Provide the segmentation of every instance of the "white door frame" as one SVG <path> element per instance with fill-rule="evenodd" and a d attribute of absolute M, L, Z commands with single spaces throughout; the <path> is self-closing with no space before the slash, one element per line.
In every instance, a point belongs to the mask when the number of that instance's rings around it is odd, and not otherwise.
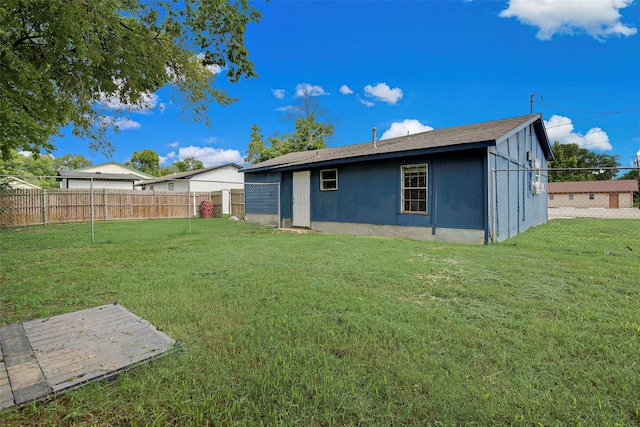
<path fill-rule="evenodd" d="M 305 227 L 309 228 L 311 224 L 310 219 L 310 194 L 311 190 L 310 183 L 310 171 L 302 171 L 300 172 L 293 172 L 293 212 L 292 225 L 295 227 Z"/>

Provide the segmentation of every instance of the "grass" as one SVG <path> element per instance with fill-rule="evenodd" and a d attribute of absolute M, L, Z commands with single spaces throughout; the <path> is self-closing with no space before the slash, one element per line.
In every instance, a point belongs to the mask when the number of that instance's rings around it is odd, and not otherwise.
<path fill-rule="evenodd" d="M 116 381 L 91 384 L 44 404 L 0 411 L 0 425 L 299 425 L 310 426 L 351 425 L 640 425 L 640 244 L 640 223 L 632 220 L 555 220 L 499 245 L 477 246 L 419 242 L 397 239 L 286 233 L 248 224 L 218 219 L 192 221 L 190 235 L 183 221 L 112 222 L 98 224 L 93 245 L 87 223 L 5 230 L 0 235 L 0 324 L 8 324 L 118 301 L 128 309 L 153 323 L 189 349 L 120 375 Z"/>

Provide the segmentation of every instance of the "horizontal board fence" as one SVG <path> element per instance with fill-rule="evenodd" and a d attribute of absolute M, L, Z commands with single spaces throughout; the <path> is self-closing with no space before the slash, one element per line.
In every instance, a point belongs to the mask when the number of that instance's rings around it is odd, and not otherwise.
<path fill-rule="evenodd" d="M 88 189 L 10 189 L 0 191 L 0 226 L 19 226 L 60 223 L 119 220 L 152 219 L 164 219 L 198 217 L 202 215 L 202 202 L 213 201 L 214 209 L 211 216 L 222 217 L 222 191 L 202 192 L 140 191 L 136 190 L 102 189 L 92 191 Z M 234 206 L 237 211 L 242 210 L 236 199 Z"/>

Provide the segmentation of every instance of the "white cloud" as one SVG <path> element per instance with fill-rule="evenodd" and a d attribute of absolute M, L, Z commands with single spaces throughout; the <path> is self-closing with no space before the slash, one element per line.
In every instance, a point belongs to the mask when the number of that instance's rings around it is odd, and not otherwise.
<path fill-rule="evenodd" d="M 243 157 L 238 150 L 204 147 L 188 146 L 190 147 L 181 147 L 178 151 L 178 157 L 180 161 L 187 157 L 192 157 L 202 161 L 205 167 L 209 167 L 229 163 L 243 164 Z"/>
<path fill-rule="evenodd" d="M 433 130 L 434 128 L 423 124 L 415 119 L 407 119 L 401 122 L 395 122 L 391 124 L 390 128 L 383 133 L 380 138 L 381 140 L 395 137 L 404 136 L 408 134 L 414 134 L 422 132 L 429 131 Z"/>
<path fill-rule="evenodd" d="M 108 95 L 101 91 L 97 103 L 104 108 L 116 111 L 126 111 L 147 114 L 158 105 L 160 100 L 159 96 L 154 93 L 143 93 L 138 101 L 134 103 L 126 99 L 122 100 L 115 94 Z M 120 87 L 122 86 L 122 80 L 116 80 L 116 84 Z M 164 110 L 164 104 L 160 103 L 161 110 Z"/>
<path fill-rule="evenodd" d="M 137 129 L 141 127 L 140 123 L 135 121 L 128 118 L 118 118 L 114 121 L 114 125 L 120 130 L 122 130 Z"/>
<path fill-rule="evenodd" d="M 621 22 L 620 10 L 632 5 L 633 0 L 509 0 L 508 8 L 499 13 L 501 17 L 510 18 L 514 17 L 524 24 L 538 27 L 537 38 L 541 40 L 549 40 L 556 34 L 572 34 L 580 31 L 585 32 L 594 38 L 599 40 L 616 35 L 630 36 L 636 34 L 637 29 L 626 25 Z"/>
<path fill-rule="evenodd" d="M 179 141 L 175 141 L 169 144 L 169 146 L 173 148 L 177 148 L 179 145 L 180 144 Z"/>
<path fill-rule="evenodd" d="M 581 147 L 591 150 L 607 151 L 613 148 L 609 140 L 607 133 L 598 127 L 591 128 L 585 135 L 574 131 L 574 126 L 571 119 L 563 116 L 553 115 L 547 122 L 545 119 L 545 125 L 550 142 L 558 141 L 563 144 L 576 144 Z"/>
<path fill-rule="evenodd" d="M 203 64 L 204 68 L 206 68 L 210 73 L 215 74 L 219 74 L 224 68 L 216 64 L 205 65 Z M 195 57 L 201 62 L 205 59 L 205 55 L 204 53 L 200 53 Z"/>
<path fill-rule="evenodd" d="M 211 137 L 204 139 L 203 142 L 208 144 L 212 144 L 217 142 L 219 138 L 212 136 Z"/>
<path fill-rule="evenodd" d="M 273 89 L 272 92 L 274 96 L 278 99 L 283 99 L 285 96 L 285 90 L 281 89 Z"/>
<path fill-rule="evenodd" d="M 291 105 L 288 105 L 284 106 L 276 108 L 276 111 L 285 112 L 291 111 L 291 110 L 295 109 L 295 107 Z"/>
<path fill-rule="evenodd" d="M 343 85 L 339 88 L 339 92 L 344 95 L 349 95 L 354 93 L 347 85 Z"/>
<path fill-rule="evenodd" d="M 368 107 L 373 107 L 375 104 L 372 102 L 364 99 L 358 98 L 358 101 L 362 104 Z"/>
<path fill-rule="evenodd" d="M 296 97 L 309 96 L 319 96 L 330 95 L 321 86 L 308 84 L 309 83 L 301 83 L 296 86 Z"/>
<path fill-rule="evenodd" d="M 403 91 L 399 88 L 391 88 L 385 83 L 377 83 L 375 86 L 367 85 L 364 89 L 366 95 L 389 104 L 396 104 L 403 96 Z"/>
<path fill-rule="evenodd" d="M 102 116 L 100 119 L 102 125 L 109 126 L 113 126 L 119 130 L 124 130 L 137 129 L 141 127 L 140 123 L 126 117 L 120 117 Z"/>

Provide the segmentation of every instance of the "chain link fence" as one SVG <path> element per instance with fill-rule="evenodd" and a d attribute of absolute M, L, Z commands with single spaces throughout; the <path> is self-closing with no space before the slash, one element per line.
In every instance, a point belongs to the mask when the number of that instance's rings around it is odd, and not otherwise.
<path fill-rule="evenodd" d="M 194 180 L 168 180 L 136 181 L 129 177 L 117 177 L 106 173 L 102 178 L 71 179 L 54 176 L 33 177 L 0 175 L 0 228 L 9 229 L 14 227 L 80 222 L 92 223 L 92 241 L 96 222 L 122 220 L 186 219 L 189 232 L 191 219 L 201 219 L 229 217 L 278 227 L 280 223 L 280 184 L 248 184 L 236 182 Z M 249 207 L 245 208 L 248 197 Z"/>
<path fill-rule="evenodd" d="M 54 176 L 34 177 L 0 175 L 0 228 L 75 222 L 91 222 L 93 238 L 94 223 L 103 221 L 130 220 L 185 219 L 189 233 L 192 219 L 220 218 L 224 216 L 277 227 L 281 227 L 280 187 L 279 183 L 247 183 L 187 180 L 170 180 L 148 184 L 124 178 L 116 179 L 112 176 L 80 180 L 72 180 Z M 557 219 L 590 218 L 604 220 L 640 220 L 640 193 L 638 187 L 638 169 L 624 168 L 582 169 L 521 169 L 493 170 L 490 198 L 489 226 L 492 241 L 502 241 L 520 234 L 530 228 Z M 624 222 L 610 222 L 611 227 L 624 227 Z"/>
<path fill-rule="evenodd" d="M 626 246 L 635 246 L 640 243 L 639 235 L 631 245 L 626 235 L 629 228 L 640 222 L 640 198 L 638 169 L 625 168 L 573 169 L 522 169 L 494 170 L 490 198 L 490 226 L 493 241 L 502 241 L 516 236 L 530 228 L 553 221 L 564 221 L 563 224 L 580 224 L 580 219 L 589 219 L 601 222 L 601 228 L 607 230 L 608 237 L 620 236 Z"/>
<path fill-rule="evenodd" d="M 244 218 L 250 222 L 273 226 L 277 227 L 281 227 L 280 192 L 280 185 L 277 183 L 245 183 L 244 208 Z"/>

